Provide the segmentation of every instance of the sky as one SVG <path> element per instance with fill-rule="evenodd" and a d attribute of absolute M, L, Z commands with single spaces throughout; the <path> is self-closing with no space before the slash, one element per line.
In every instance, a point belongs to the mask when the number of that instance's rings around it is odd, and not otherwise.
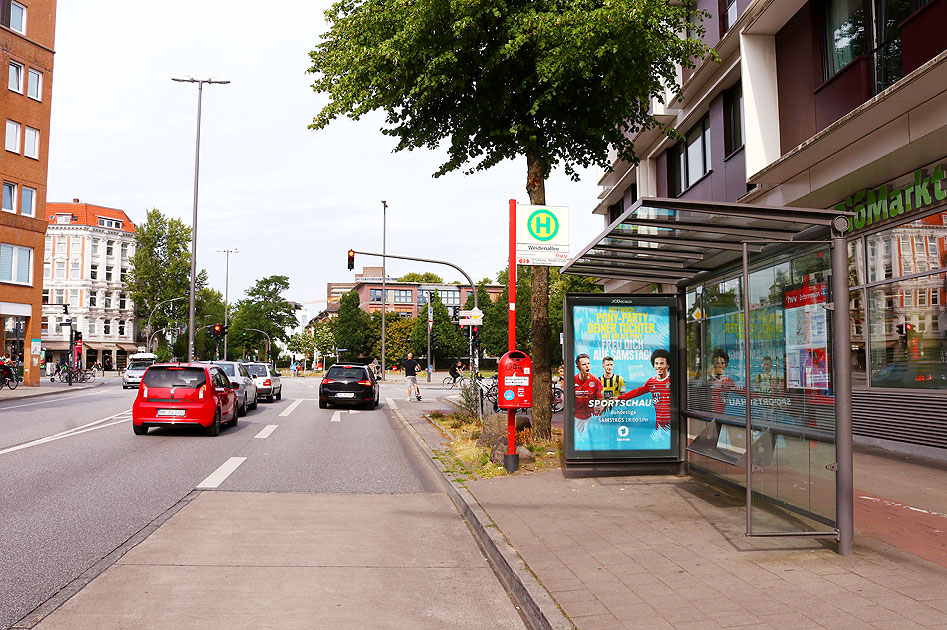
<path fill-rule="evenodd" d="M 382 200 L 387 201 L 387 253 L 453 261 L 477 280 L 494 276 L 506 266 L 508 253 L 508 199 L 527 203 L 525 158 L 505 162 L 486 172 L 431 177 L 446 156 L 444 151 L 393 152 L 395 140 L 380 133 L 384 118 L 376 112 L 357 121 L 338 119 L 322 131 L 307 128 L 328 97 L 312 91 L 309 55 L 326 28 L 323 13 L 330 2 L 290 0 L 273 7 L 243 0 L 196 0 L 172 10 L 166 4 L 115 0 L 59 1 L 57 10 L 47 202 L 68 202 L 72 200 L 124 210 L 137 225 L 152 207 L 192 224 L 197 84 L 171 82 L 172 76 L 229 78 L 229 85 L 207 85 L 203 89 L 198 216 L 198 267 L 207 270 L 211 287 L 225 291 L 225 248 L 240 250 L 230 257 L 229 299 L 236 302 L 257 279 L 277 274 L 289 276 L 288 299 L 304 303 L 313 316 L 325 307 L 326 283 L 351 281 L 355 273 L 347 270 L 347 250 L 382 251 Z M 601 216 L 590 214 L 597 202 L 599 169 L 588 169 L 577 183 L 558 170 L 546 181 L 546 203 L 570 208 L 570 244 L 575 254 L 604 228 Z M 410 271 L 433 271 L 449 281 L 464 280 L 453 268 L 389 259 L 388 273 L 395 278 Z M 380 258 L 356 257 L 356 270 L 381 264 Z"/>

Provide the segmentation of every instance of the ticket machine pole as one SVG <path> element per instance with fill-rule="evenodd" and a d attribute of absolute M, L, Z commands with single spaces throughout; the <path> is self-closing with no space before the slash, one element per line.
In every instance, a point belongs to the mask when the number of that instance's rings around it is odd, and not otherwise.
<path fill-rule="evenodd" d="M 516 314 L 515 310 L 516 296 L 516 216 L 517 202 L 512 198 L 509 202 L 509 232 L 510 236 L 509 245 L 508 294 L 509 298 L 508 325 L 508 351 L 514 351 L 516 347 Z M 515 434 L 515 409 L 508 409 L 508 451 L 504 458 L 504 466 L 508 473 L 512 473 L 519 469 L 519 457 L 516 453 Z"/>

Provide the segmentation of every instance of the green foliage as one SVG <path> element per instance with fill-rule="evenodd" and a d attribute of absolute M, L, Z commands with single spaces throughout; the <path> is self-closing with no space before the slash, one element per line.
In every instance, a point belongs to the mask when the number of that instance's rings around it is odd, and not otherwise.
<path fill-rule="evenodd" d="M 323 355 L 328 355 L 334 353 L 336 347 L 335 332 L 336 320 L 329 319 L 318 322 L 312 326 L 313 347 Z"/>
<path fill-rule="evenodd" d="M 400 282 L 410 282 L 426 284 L 443 284 L 444 282 L 440 275 L 429 272 L 423 273 L 409 272 L 397 280 Z"/>
<path fill-rule="evenodd" d="M 387 332 L 385 347 L 385 363 L 386 369 L 392 366 L 400 364 L 410 350 L 409 339 L 417 318 L 408 318 L 389 313 L 385 320 Z M 370 327 L 371 349 L 369 355 L 374 358 L 378 358 L 381 364 L 381 311 L 376 311 L 371 314 L 371 323 Z"/>
<path fill-rule="evenodd" d="M 542 178 L 559 162 L 574 176 L 576 166 L 610 167 L 609 148 L 615 148 L 620 159 L 636 162 L 631 136 L 637 128 L 665 128 L 649 110 L 649 96 L 663 97 L 665 86 L 677 85 L 677 63 L 690 68 L 710 50 L 697 39 L 681 39 L 678 33 L 701 31 L 689 23 L 690 16 L 699 15 L 691 1 L 682 6 L 662 0 L 489 0 L 445 3 L 438 0 L 349 0 L 337 2 L 325 13 L 329 28 L 311 54 L 314 91 L 326 93 L 330 99 L 309 127 L 319 130 L 341 115 L 356 119 L 373 110 L 384 110 L 387 122 L 382 131 L 399 139 L 395 150 L 448 147 L 448 159 L 434 175 L 442 175 L 477 160 L 466 172 L 488 169 L 502 161 L 533 153 L 543 166 Z"/>
<path fill-rule="evenodd" d="M 315 340 L 312 335 L 305 332 L 293 334 L 288 343 L 288 349 L 295 354 L 302 354 L 312 357 L 315 349 Z"/>
<path fill-rule="evenodd" d="M 450 359 L 466 355 L 468 351 L 468 341 L 458 326 L 451 321 L 447 308 L 443 304 L 438 293 L 434 292 L 431 301 L 433 312 L 432 341 L 431 347 L 435 365 L 440 364 L 445 366 Z M 415 322 L 409 340 L 409 344 L 416 356 L 427 355 L 427 309 L 423 308 Z"/>
<path fill-rule="evenodd" d="M 562 347 L 560 343 L 560 334 L 563 330 L 563 298 L 568 293 L 600 293 L 604 291 L 604 287 L 596 283 L 593 278 L 583 276 L 563 275 L 559 273 L 558 268 L 551 268 L 550 275 L 549 321 L 550 325 L 550 353 L 553 365 L 558 366 L 562 356 Z"/>
<path fill-rule="evenodd" d="M 230 324 L 230 333 L 228 343 L 232 349 L 231 356 L 241 356 L 265 358 L 267 336 L 251 329 L 263 330 L 273 342 L 279 340 L 285 343 L 290 339 L 286 328 L 294 328 L 297 324 L 294 308 L 282 295 L 289 290 L 288 276 L 275 275 L 257 280 L 253 287 L 246 291 L 246 297 L 236 302 Z M 270 347 L 271 356 L 275 359 L 278 351 L 277 347 Z"/>
<path fill-rule="evenodd" d="M 335 337 L 338 347 L 347 349 L 340 356 L 356 358 L 365 354 L 369 351 L 369 315 L 359 308 L 360 300 L 358 293 L 353 290 L 348 292 L 342 297 L 335 326 Z"/>

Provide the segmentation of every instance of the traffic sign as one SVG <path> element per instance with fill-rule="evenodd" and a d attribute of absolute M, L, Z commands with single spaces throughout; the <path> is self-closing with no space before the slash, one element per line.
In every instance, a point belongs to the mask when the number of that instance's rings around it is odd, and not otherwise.
<path fill-rule="evenodd" d="M 546 266 L 563 266 L 569 259 L 569 218 L 568 207 L 517 204 L 515 228 L 516 239 L 516 264 Z"/>
<path fill-rule="evenodd" d="M 477 308 L 466 310 L 460 310 L 458 314 L 460 318 L 468 318 L 472 317 L 474 318 L 478 317 L 482 318 L 484 313 L 481 309 Z"/>
<path fill-rule="evenodd" d="M 478 317 L 461 318 L 459 321 L 459 325 L 464 326 L 477 326 L 483 324 L 483 319 L 482 315 Z"/>

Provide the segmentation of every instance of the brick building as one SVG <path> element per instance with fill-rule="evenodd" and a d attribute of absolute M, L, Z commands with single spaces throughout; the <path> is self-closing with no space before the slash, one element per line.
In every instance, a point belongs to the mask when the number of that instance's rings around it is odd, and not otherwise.
<path fill-rule="evenodd" d="M 5 0 L 0 5 L 0 64 L 4 79 L 3 96 L 0 100 L 0 117 L 4 122 L 4 150 L 0 164 L 0 179 L 2 183 L 2 209 L 0 215 L 0 352 L 23 359 L 25 385 L 37 386 L 40 378 L 40 358 L 42 278 L 46 224 L 45 213 L 56 6 L 55 0 L 32 0 L 28 3 Z"/>

